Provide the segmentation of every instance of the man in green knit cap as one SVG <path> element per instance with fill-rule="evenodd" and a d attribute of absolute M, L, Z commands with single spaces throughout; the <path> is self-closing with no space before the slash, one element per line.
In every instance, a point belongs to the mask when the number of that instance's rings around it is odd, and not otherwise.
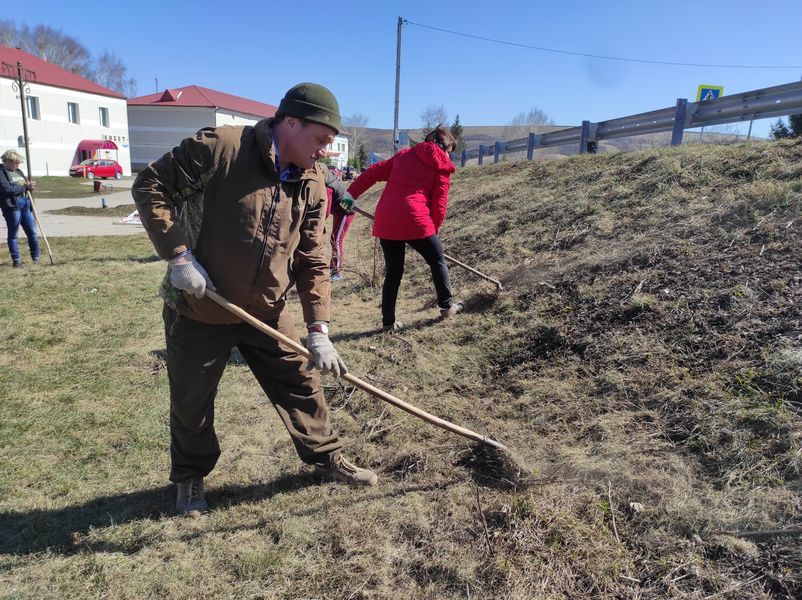
<path fill-rule="evenodd" d="M 134 182 L 133 195 L 143 224 L 159 256 L 170 262 L 161 290 L 170 387 L 171 481 L 176 482 L 178 512 L 194 514 L 206 511 L 203 480 L 213 469 L 221 452 L 213 426 L 216 389 L 233 347 L 237 347 L 284 423 L 302 461 L 313 466 L 317 473 L 356 485 L 376 485 L 377 475 L 344 459 L 338 434 L 331 428 L 319 372 L 340 375 L 347 369 L 329 339 L 330 293 L 328 266 L 324 253 L 327 197 L 322 166 L 317 164 L 340 129 L 340 110 L 334 95 L 322 85 L 301 82 L 286 93 L 275 116 L 250 126 L 205 128 L 144 169 Z M 203 296 L 208 287 L 292 339 L 299 340 L 292 317 L 285 308 L 287 292 L 296 285 L 308 334 L 306 342 L 312 361 L 288 349 Z"/>

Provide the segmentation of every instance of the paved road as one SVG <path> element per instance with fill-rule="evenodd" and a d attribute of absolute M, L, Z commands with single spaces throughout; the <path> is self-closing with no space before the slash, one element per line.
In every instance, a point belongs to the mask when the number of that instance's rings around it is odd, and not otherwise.
<path fill-rule="evenodd" d="M 49 211 L 74 206 L 101 207 L 101 199 L 105 198 L 109 207 L 133 203 L 130 189 L 133 182 L 132 177 L 117 181 L 109 181 L 114 187 L 114 193 L 93 194 L 84 198 L 50 198 L 45 194 L 36 194 L 36 206 L 44 233 L 48 239 L 57 237 L 127 235 L 145 233 L 140 225 L 119 224 L 121 217 L 87 216 L 76 216 L 49 214 Z M 7 232 L 4 220 L 0 219 L 0 243 L 6 244 Z M 18 239 L 25 240 L 25 234 L 20 230 Z M 91 182 L 87 182 L 86 186 L 91 187 Z"/>

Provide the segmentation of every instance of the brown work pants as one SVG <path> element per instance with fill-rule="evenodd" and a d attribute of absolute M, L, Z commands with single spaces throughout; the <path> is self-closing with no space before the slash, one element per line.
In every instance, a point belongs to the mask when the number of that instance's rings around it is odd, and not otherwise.
<path fill-rule="evenodd" d="M 171 470 L 170 480 L 174 482 L 209 475 L 221 454 L 214 428 L 214 403 L 218 384 L 229 358 L 232 348 L 237 347 L 285 425 L 302 461 L 310 464 L 323 460 L 325 456 L 341 449 L 341 444 L 329 421 L 328 410 L 320 383 L 319 371 L 306 371 L 307 359 L 295 352 L 281 347 L 276 341 L 246 323 L 231 325 L 211 325 L 196 321 L 178 313 L 165 304 L 163 313 L 167 351 L 167 365 L 170 387 Z M 294 340 L 299 340 L 292 318 L 285 310 L 277 321 L 266 321 L 268 325 Z"/>

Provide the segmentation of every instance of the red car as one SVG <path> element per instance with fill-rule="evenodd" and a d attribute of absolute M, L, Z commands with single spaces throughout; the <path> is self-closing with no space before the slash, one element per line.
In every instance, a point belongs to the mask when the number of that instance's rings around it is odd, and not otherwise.
<path fill-rule="evenodd" d="M 96 177 L 105 179 L 113 177 L 118 180 L 122 177 L 122 168 L 116 161 L 109 159 L 87 159 L 76 165 L 70 166 L 69 175 L 73 177 L 86 177 L 91 180 Z"/>

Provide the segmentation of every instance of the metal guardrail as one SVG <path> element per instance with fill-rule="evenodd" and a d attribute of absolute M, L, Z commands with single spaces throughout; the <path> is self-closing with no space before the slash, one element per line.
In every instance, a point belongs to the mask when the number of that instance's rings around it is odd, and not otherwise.
<path fill-rule="evenodd" d="M 672 131 L 671 145 L 681 145 L 684 129 L 770 118 L 802 113 L 802 81 L 717 98 L 712 100 L 690 103 L 686 99 L 678 98 L 676 106 L 595 123 L 584 120 L 582 126 L 562 129 L 541 134 L 530 133 L 528 137 L 507 141 L 497 141 L 491 146 L 480 145 L 478 149 L 464 150 L 461 154 L 461 165 L 465 166 L 468 159 L 478 158 L 481 165 L 485 156 L 493 156 L 496 163 L 503 152 L 527 151 L 527 159 L 531 160 L 538 149 L 574 144 L 579 144 L 580 153 L 588 152 L 588 147 L 602 140 Z"/>

